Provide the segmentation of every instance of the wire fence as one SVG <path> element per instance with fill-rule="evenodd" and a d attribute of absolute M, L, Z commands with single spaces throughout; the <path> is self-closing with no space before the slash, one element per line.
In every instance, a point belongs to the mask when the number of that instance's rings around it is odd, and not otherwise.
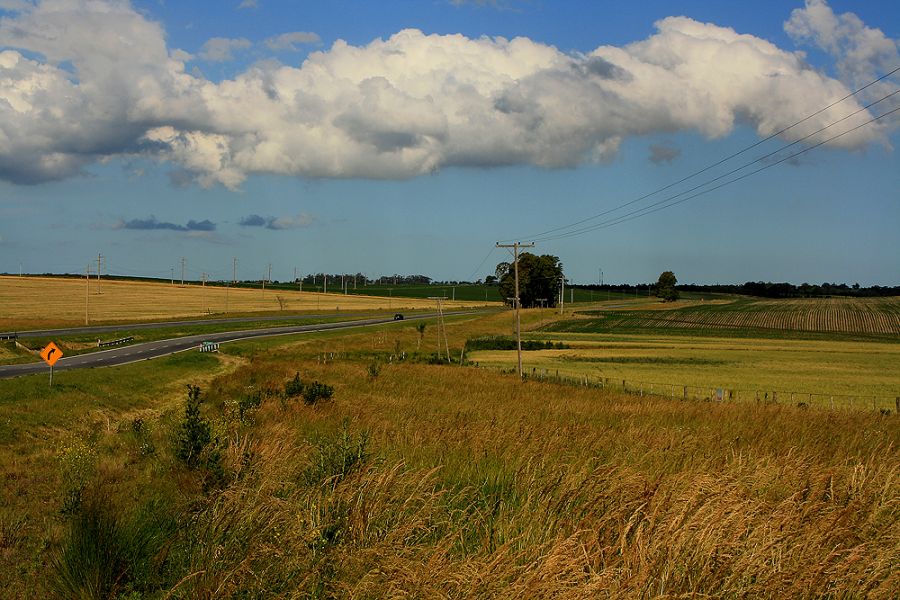
<path fill-rule="evenodd" d="M 831 409 L 870 410 L 888 413 L 895 410 L 900 415 L 900 396 L 858 395 L 804 392 L 768 389 L 764 388 L 752 389 L 729 387 L 694 386 L 670 383 L 635 381 L 606 377 L 579 376 L 575 377 L 560 374 L 546 369 L 532 368 L 530 372 L 526 371 L 523 376 L 528 379 L 629 393 L 634 395 L 673 398 L 684 400 L 724 402 L 748 402 L 782 404 L 803 407 L 822 407 Z"/>

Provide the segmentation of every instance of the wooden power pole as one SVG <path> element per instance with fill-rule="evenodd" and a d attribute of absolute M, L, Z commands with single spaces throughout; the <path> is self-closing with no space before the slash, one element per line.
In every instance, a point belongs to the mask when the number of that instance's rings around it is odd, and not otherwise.
<path fill-rule="evenodd" d="M 518 241 L 513 244 L 507 245 L 496 243 L 496 248 L 513 248 L 514 252 L 515 296 L 514 300 L 515 308 L 515 317 L 517 344 L 517 362 L 519 379 L 521 380 L 523 376 L 521 345 L 520 307 L 519 286 L 519 273 L 518 268 L 519 248 L 534 247 L 535 243 L 523 244 Z"/>

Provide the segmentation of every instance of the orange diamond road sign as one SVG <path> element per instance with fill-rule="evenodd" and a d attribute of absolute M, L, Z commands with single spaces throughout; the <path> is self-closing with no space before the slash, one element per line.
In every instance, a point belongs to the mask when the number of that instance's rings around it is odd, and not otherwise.
<path fill-rule="evenodd" d="M 51 342 L 40 352 L 40 356 L 46 363 L 52 367 L 63 355 L 63 353 L 55 343 Z"/>

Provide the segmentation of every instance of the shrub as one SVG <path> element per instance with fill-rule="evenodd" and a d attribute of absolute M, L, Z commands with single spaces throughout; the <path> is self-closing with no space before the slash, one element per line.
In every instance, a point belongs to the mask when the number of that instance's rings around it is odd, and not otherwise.
<path fill-rule="evenodd" d="M 310 484 L 319 484 L 327 482 L 335 484 L 360 467 L 368 460 L 368 432 L 364 431 L 357 436 L 352 435 L 348 430 L 346 420 L 340 433 L 333 437 L 326 437 L 319 440 L 316 444 L 318 451 L 314 462 L 304 473 L 306 481 Z"/>
<path fill-rule="evenodd" d="M 284 384 L 284 395 L 288 397 L 294 397 L 303 394 L 304 386 L 300 378 L 299 372 L 297 372 L 293 378 Z"/>
<path fill-rule="evenodd" d="M 238 413 L 241 423 L 246 422 L 246 419 L 250 412 L 260 407 L 262 402 L 262 392 L 258 390 L 252 393 L 242 396 L 238 403 Z"/>
<path fill-rule="evenodd" d="M 88 482 L 93 476 L 96 470 L 97 458 L 97 452 L 93 447 L 81 440 L 75 440 L 61 449 L 60 462 L 60 467 L 62 475 L 63 491 L 62 505 L 60 510 L 62 514 L 76 514 L 81 506 L 82 496 Z"/>
<path fill-rule="evenodd" d="M 380 365 L 377 360 L 370 363 L 367 368 L 368 376 L 373 379 L 377 378 L 380 373 L 381 369 L 381 365 Z"/>
<path fill-rule="evenodd" d="M 201 454 L 212 439 L 210 423 L 200 413 L 200 387 L 188 384 L 188 399 L 186 404 L 184 418 L 181 424 L 177 440 L 176 456 L 190 468 L 195 468 L 199 466 Z"/>
<path fill-rule="evenodd" d="M 474 338 L 466 341 L 465 348 L 468 351 L 483 350 L 516 350 L 517 346 L 514 338 L 502 336 L 491 336 L 487 337 Z M 544 341 L 536 340 L 522 340 L 522 350 L 530 351 L 548 349 L 566 349 L 570 347 L 566 344 L 561 342 Z"/>
<path fill-rule="evenodd" d="M 314 405 L 320 401 L 328 400 L 332 398 L 334 390 L 332 386 L 316 381 L 304 386 L 303 395 L 304 403 L 308 405 Z"/>

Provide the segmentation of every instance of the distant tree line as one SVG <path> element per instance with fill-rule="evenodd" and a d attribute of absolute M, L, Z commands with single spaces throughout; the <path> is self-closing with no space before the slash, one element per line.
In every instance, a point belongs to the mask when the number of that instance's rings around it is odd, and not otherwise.
<path fill-rule="evenodd" d="M 749 282 L 739 285 L 699 285 L 695 284 L 679 285 L 679 289 L 685 291 L 718 292 L 772 298 L 794 298 L 839 296 L 862 297 L 891 296 L 900 295 L 900 286 L 878 286 L 862 287 L 857 283 L 852 285 L 832 283 L 813 284 L 805 283 L 798 285 L 784 282 L 776 283 L 759 281 Z"/>

